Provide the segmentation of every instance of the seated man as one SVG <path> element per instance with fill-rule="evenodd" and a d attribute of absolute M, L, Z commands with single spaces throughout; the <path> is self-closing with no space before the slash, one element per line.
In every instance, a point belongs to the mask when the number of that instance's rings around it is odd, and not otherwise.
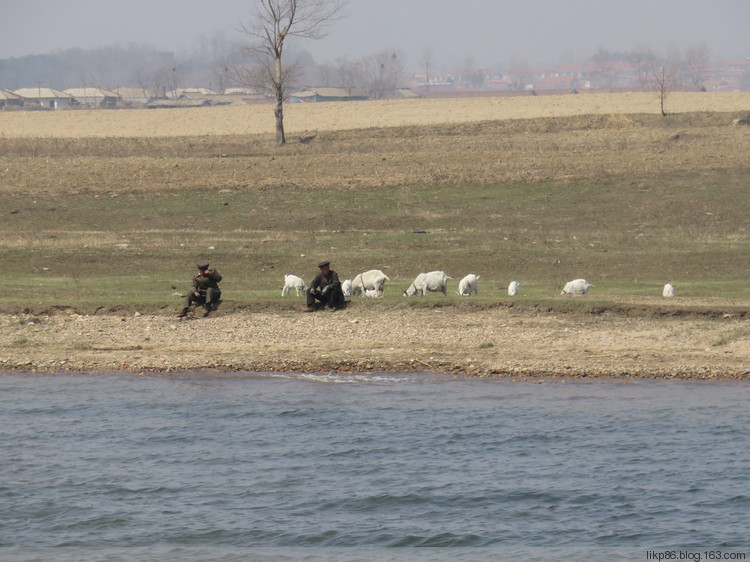
<path fill-rule="evenodd" d="M 194 303 L 198 305 L 204 305 L 205 309 L 203 316 L 206 317 L 217 307 L 221 297 L 221 291 L 217 285 L 222 279 L 221 274 L 215 269 L 209 269 L 209 261 L 202 261 L 197 264 L 198 274 L 193 277 L 192 288 L 187 294 L 184 306 L 178 317 L 185 317 L 190 306 Z"/>
<path fill-rule="evenodd" d="M 320 301 L 323 305 L 333 309 L 341 308 L 345 305 L 345 301 L 338 275 L 335 271 L 331 270 L 329 261 L 323 261 L 318 266 L 320 271 L 310 284 L 307 294 L 307 306 L 311 309 L 316 306 L 316 301 Z"/>

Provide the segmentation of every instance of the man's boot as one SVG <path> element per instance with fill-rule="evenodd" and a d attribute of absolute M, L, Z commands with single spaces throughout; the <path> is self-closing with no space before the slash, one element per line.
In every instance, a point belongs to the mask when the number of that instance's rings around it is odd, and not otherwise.
<path fill-rule="evenodd" d="M 188 308 L 186 307 L 182 309 L 182 311 L 178 314 L 178 318 L 183 318 L 187 316 Z"/>

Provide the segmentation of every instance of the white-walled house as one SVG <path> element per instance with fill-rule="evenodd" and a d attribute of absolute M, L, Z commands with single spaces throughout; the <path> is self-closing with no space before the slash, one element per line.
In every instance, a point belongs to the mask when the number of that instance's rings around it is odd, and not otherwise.
<path fill-rule="evenodd" d="M 70 106 L 75 99 L 67 93 L 52 88 L 42 87 L 33 87 L 31 88 L 22 88 L 14 91 L 13 93 L 24 98 L 26 107 L 28 108 L 29 102 L 37 104 L 42 108 L 51 109 L 56 109 Z"/>
<path fill-rule="evenodd" d="M 93 107 L 116 107 L 120 98 L 119 94 L 103 88 L 95 87 L 86 87 L 82 88 L 72 88 L 64 90 L 64 92 L 74 98 L 81 105 Z"/>
<path fill-rule="evenodd" d="M 23 107 L 23 103 L 24 101 L 22 97 L 17 95 L 11 91 L 0 88 L 0 109 L 4 109 L 11 106 L 19 107 Z"/>

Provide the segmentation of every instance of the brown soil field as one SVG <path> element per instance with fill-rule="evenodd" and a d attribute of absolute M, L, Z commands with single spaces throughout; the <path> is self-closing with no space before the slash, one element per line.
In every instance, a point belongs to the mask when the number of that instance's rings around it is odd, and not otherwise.
<path fill-rule="evenodd" d="M 746 164 L 750 127 L 731 125 L 750 110 L 750 94 L 676 93 L 669 106 L 691 111 L 662 117 L 653 94 L 636 93 L 500 98 L 439 99 L 288 105 L 287 114 L 288 144 L 278 149 L 274 143 L 271 106 L 224 107 L 191 109 L 62 111 L 42 113 L 0 112 L 0 183 L 5 194 L 46 192 L 65 193 L 182 192 L 186 190 L 259 190 L 281 187 L 300 189 L 359 189 L 421 185 L 460 185 L 600 179 L 622 176 L 643 177 L 686 173 L 714 174 Z M 314 138 L 303 144 L 299 138 Z"/>
<path fill-rule="evenodd" d="M 325 131 L 413 126 L 582 115 L 659 114 L 659 96 L 653 92 L 505 97 L 492 97 L 395 100 L 285 105 L 285 127 L 290 136 Z M 139 137 L 144 138 L 219 135 L 254 135 L 273 134 L 275 124 L 271 105 L 261 105 L 229 106 L 182 109 L 86 110 L 64 110 L 53 112 L 0 112 L 0 138 L 64 138 Z M 750 111 L 750 93 L 721 93 L 675 92 L 668 96 L 666 106 L 669 113 Z"/>

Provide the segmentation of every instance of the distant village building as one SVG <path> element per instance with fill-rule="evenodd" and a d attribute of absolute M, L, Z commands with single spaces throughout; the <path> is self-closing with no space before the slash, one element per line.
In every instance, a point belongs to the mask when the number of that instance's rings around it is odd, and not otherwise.
<path fill-rule="evenodd" d="M 349 101 L 367 100 L 368 96 L 361 90 L 354 88 L 317 88 L 305 90 L 294 93 L 289 96 L 290 101 L 294 103 L 303 102 Z"/>
<path fill-rule="evenodd" d="M 240 92 L 234 93 L 225 93 L 223 94 L 200 88 L 188 89 L 177 90 L 178 95 L 177 100 L 187 100 L 192 102 L 215 106 L 220 105 L 242 105 L 267 101 L 267 97 L 261 94 Z"/>
<path fill-rule="evenodd" d="M 415 99 L 421 97 L 418 93 L 409 88 L 398 88 L 393 91 L 391 95 L 387 95 L 386 97 L 391 97 L 395 99 Z"/>
<path fill-rule="evenodd" d="M 372 97 L 394 98 L 415 97 L 447 97 L 536 95 L 592 92 L 653 91 L 658 85 L 652 71 L 653 61 L 609 60 L 592 60 L 581 63 L 563 63 L 537 67 L 525 66 L 512 66 L 502 71 L 479 67 L 458 69 L 453 72 L 426 70 L 405 74 L 398 81 L 399 88 L 373 92 Z M 268 103 L 275 101 L 264 90 L 249 88 L 233 88 L 220 92 L 198 87 L 175 89 L 158 95 L 144 88 L 120 87 L 111 90 L 97 87 L 73 88 L 61 91 L 46 87 L 30 87 L 12 91 L 0 88 L 0 110 L 11 108 L 36 109 L 56 109 L 70 106 L 91 107 L 187 107 Z M 750 91 L 750 58 L 706 61 L 682 67 L 670 86 L 676 91 Z M 372 98 L 365 90 L 352 87 L 307 87 L 288 95 L 288 100 L 295 103 L 368 100 Z"/>
<path fill-rule="evenodd" d="M 8 107 L 15 107 L 22 108 L 24 104 L 24 99 L 20 96 L 8 90 L 0 88 L 0 109 L 5 109 Z"/>
<path fill-rule="evenodd" d="M 68 94 L 74 98 L 75 102 L 83 106 L 94 107 L 117 107 L 120 98 L 119 94 L 112 91 L 97 87 L 86 87 L 82 88 L 72 88 L 64 90 L 64 93 Z"/>
<path fill-rule="evenodd" d="M 155 97 L 155 94 L 144 88 L 119 87 L 114 90 L 120 98 L 121 103 L 127 105 L 142 104 Z"/>
<path fill-rule="evenodd" d="M 151 99 L 144 104 L 143 107 L 149 109 L 183 108 L 191 108 L 211 105 L 209 101 L 205 99 L 192 100 L 192 99 L 182 97 L 177 99 L 165 98 L 155 98 Z"/>
<path fill-rule="evenodd" d="M 167 97 L 151 98 L 142 105 L 146 108 L 156 108 L 197 107 L 231 105 L 241 105 L 266 102 L 270 99 L 261 93 L 244 90 L 236 90 L 228 91 L 223 94 L 202 88 L 185 88 L 169 92 Z"/>
<path fill-rule="evenodd" d="M 179 88 L 177 89 L 168 91 L 166 94 L 166 98 L 177 99 L 181 98 L 190 99 L 205 99 L 206 96 L 217 95 L 217 92 L 211 90 L 206 88 Z"/>
<path fill-rule="evenodd" d="M 233 88 L 228 88 L 224 90 L 223 95 L 228 97 L 225 99 L 236 100 L 240 99 L 242 104 L 256 104 L 269 102 L 273 100 L 260 89 L 235 87 Z M 231 102 L 234 104 L 239 103 L 236 101 Z"/>
<path fill-rule="evenodd" d="M 73 102 L 74 98 L 66 93 L 52 88 L 40 87 L 34 88 L 22 88 L 14 91 L 13 93 L 24 98 L 24 106 L 28 108 L 30 103 L 37 105 L 42 108 L 51 109 L 57 109 L 70 106 Z"/>

